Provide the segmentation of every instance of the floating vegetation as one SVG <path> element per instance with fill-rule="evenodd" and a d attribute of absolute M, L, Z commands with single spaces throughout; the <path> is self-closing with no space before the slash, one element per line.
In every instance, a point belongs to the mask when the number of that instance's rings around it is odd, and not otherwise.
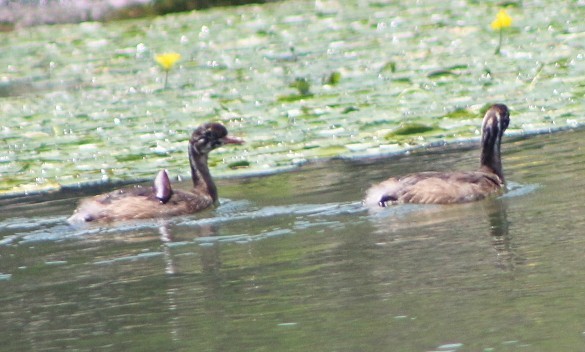
<path fill-rule="evenodd" d="M 467 109 L 462 108 L 458 108 L 442 116 L 443 118 L 452 119 L 465 119 L 474 118 L 478 116 L 478 114 L 470 111 Z"/>
<path fill-rule="evenodd" d="M 289 86 L 293 88 L 297 89 L 299 96 L 308 96 L 313 94 L 310 91 L 311 85 L 308 79 L 303 77 L 297 77 Z"/>
<path fill-rule="evenodd" d="M 345 108 L 344 108 L 342 112 L 342 114 L 347 114 L 352 112 L 359 111 L 359 108 L 355 106 L 350 106 Z"/>
<path fill-rule="evenodd" d="M 235 169 L 246 168 L 250 166 L 250 162 L 246 160 L 242 160 L 240 161 L 232 162 L 228 164 L 228 168 L 233 169 Z"/>
<path fill-rule="evenodd" d="M 404 136 L 417 135 L 424 134 L 428 132 L 438 130 L 437 128 L 418 123 L 407 123 L 402 125 L 398 128 L 389 133 L 384 137 L 387 139 L 391 139 L 398 136 Z"/>
<path fill-rule="evenodd" d="M 462 74 L 468 69 L 468 65 L 455 65 L 446 68 L 437 70 L 431 72 L 426 76 L 429 78 L 438 78 L 448 76 L 458 76 Z"/>
<path fill-rule="evenodd" d="M 380 70 L 380 73 L 391 72 L 391 73 L 395 73 L 396 72 L 397 66 L 396 62 L 392 61 L 388 61 L 390 62 L 385 63 Z"/>
<path fill-rule="evenodd" d="M 340 83 L 342 76 L 340 72 L 335 71 L 333 72 L 332 72 L 325 78 L 323 83 L 327 85 L 336 85 Z"/>
<path fill-rule="evenodd" d="M 217 9 L 128 21 L 25 28 L 3 34 L 0 66 L 5 67 L 0 86 L 0 135 L 4 152 L 0 158 L 0 194 L 46 190 L 88 183 L 151 179 L 161 167 L 178 176 L 190 174 L 184 145 L 193 127 L 210 120 L 223 122 L 233 134 L 246 138 L 246 146 L 223 151 L 209 157 L 213 175 L 244 171 L 263 172 L 290 167 L 312 158 L 374 153 L 389 142 L 383 136 L 416 146 L 431 140 L 473 137 L 481 122 L 481 106 L 497 102 L 506 103 L 513 110 L 512 129 L 543 131 L 585 124 L 585 108 L 579 103 L 585 79 L 585 61 L 574 54 L 581 41 L 578 29 L 585 21 L 571 3 L 541 3 L 533 7 L 515 6 L 514 12 L 522 21 L 522 26 L 506 28 L 505 44 L 510 53 L 505 58 L 493 57 L 494 46 L 476 44 L 494 42 L 494 28 L 475 20 L 495 11 L 492 3 L 410 3 L 392 2 L 364 4 L 356 1 L 339 2 L 340 11 L 316 17 L 313 6 L 298 6 L 304 2 L 281 2 L 258 6 Z M 173 89 L 161 89 L 161 72 Z M 160 59 L 154 66 L 155 53 L 169 53 Z M 406 117 L 408 124 L 392 132 Z M 421 17 L 421 12 L 436 14 Z M 238 165 L 244 159 L 249 165 Z"/>
<path fill-rule="evenodd" d="M 432 72 L 427 75 L 428 78 L 435 78 L 449 76 L 458 76 L 458 73 L 455 72 L 450 70 L 437 70 Z"/>

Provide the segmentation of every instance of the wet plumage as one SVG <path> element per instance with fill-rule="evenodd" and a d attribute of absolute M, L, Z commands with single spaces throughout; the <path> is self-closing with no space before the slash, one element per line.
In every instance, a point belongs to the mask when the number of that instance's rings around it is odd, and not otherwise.
<path fill-rule="evenodd" d="M 193 187 L 192 191 L 173 190 L 166 170 L 162 170 L 157 174 L 152 187 L 134 186 L 99 195 L 82 200 L 75 212 L 68 220 L 71 223 L 101 222 L 153 218 L 161 218 L 194 213 L 205 209 L 217 203 L 218 199 L 217 189 L 209 171 L 207 163 L 208 153 L 212 150 L 226 144 L 241 144 L 242 140 L 227 136 L 227 129 L 219 123 L 207 123 L 197 128 L 192 134 L 188 149 Z"/>
<path fill-rule="evenodd" d="M 411 174 L 399 177 L 393 177 L 373 186 L 367 191 L 364 203 L 368 206 L 386 206 L 392 204 L 410 203 L 433 204 L 446 204 L 470 202 L 480 200 L 502 191 L 506 185 L 502 169 L 500 147 L 503 134 L 509 124 L 509 110 L 504 104 L 495 104 L 485 114 L 482 125 L 482 139 L 481 143 L 482 149 L 480 159 L 480 168 L 476 171 L 438 172 L 424 172 Z"/>

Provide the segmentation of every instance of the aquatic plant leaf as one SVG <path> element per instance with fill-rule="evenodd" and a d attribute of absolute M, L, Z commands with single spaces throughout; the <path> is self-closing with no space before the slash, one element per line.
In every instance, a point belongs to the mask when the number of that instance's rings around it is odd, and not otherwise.
<path fill-rule="evenodd" d="M 250 166 L 250 162 L 246 160 L 243 160 L 234 162 L 228 164 L 228 168 L 233 169 L 245 168 Z"/>
<path fill-rule="evenodd" d="M 418 123 L 407 123 L 402 125 L 398 128 L 390 132 L 385 135 L 385 139 L 391 139 L 400 136 L 420 135 L 431 131 L 438 130 L 436 127 L 434 127 Z"/>
<path fill-rule="evenodd" d="M 389 72 L 393 73 L 396 72 L 397 66 L 396 62 L 392 61 L 388 61 L 380 70 L 380 73 Z"/>
<path fill-rule="evenodd" d="M 331 73 L 330 73 L 325 80 L 324 83 L 330 85 L 336 85 L 340 83 L 341 79 L 341 73 L 335 71 Z"/>
<path fill-rule="evenodd" d="M 292 82 L 289 86 L 293 88 L 296 88 L 301 96 L 306 96 L 310 94 L 310 89 L 311 85 L 308 79 L 307 79 L 303 77 L 297 77 L 294 82 Z"/>
<path fill-rule="evenodd" d="M 448 76 L 458 76 L 458 74 L 457 73 L 450 70 L 438 70 L 432 72 L 427 75 L 428 78 L 436 78 Z"/>
<path fill-rule="evenodd" d="M 456 109 L 444 115 L 443 118 L 452 119 L 463 119 L 472 118 L 476 116 L 478 114 L 470 112 L 467 109 L 461 108 L 460 109 Z"/>

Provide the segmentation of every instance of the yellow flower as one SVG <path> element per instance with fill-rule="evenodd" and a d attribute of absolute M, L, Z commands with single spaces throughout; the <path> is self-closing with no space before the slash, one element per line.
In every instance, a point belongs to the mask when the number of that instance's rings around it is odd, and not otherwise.
<path fill-rule="evenodd" d="M 168 71 L 175 65 L 177 61 L 181 59 L 181 55 L 178 53 L 172 52 L 167 53 L 159 54 L 155 55 L 155 61 L 161 66 L 163 70 Z"/>
<path fill-rule="evenodd" d="M 491 24 L 492 29 L 495 30 L 500 30 L 504 28 L 510 27 L 512 23 L 512 19 L 504 9 L 501 9 L 496 16 L 496 18 Z"/>

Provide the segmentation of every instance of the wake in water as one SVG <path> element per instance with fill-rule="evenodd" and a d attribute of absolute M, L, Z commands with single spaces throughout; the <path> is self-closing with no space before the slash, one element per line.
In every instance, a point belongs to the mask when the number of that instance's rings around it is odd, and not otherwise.
<path fill-rule="evenodd" d="M 400 219 L 415 214 L 426 213 L 434 213 L 442 209 L 442 205 L 416 205 L 408 204 L 367 211 L 360 201 L 350 202 L 315 204 L 298 204 L 256 207 L 248 201 L 244 200 L 233 201 L 224 199 L 220 207 L 196 216 L 187 216 L 168 219 L 146 220 L 119 223 L 114 226 L 76 228 L 67 224 L 64 216 L 55 216 L 32 218 L 14 217 L 0 222 L 0 228 L 5 235 L 0 241 L 0 246 L 23 244 L 34 242 L 95 238 L 105 240 L 111 236 L 119 240 L 126 236 L 132 237 L 131 233 L 150 233 L 154 230 L 160 233 L 161 239 L 166 242 L 174 241 L 164 232 L 169 227 L 196 228 L 218 228 L 225 225 L 240 224 L 242 228 L 254 228 L 254 231 L 235 234 L 218 234 L 214 231 L 202 231 L 195 237 L 194 241 L 201 244 L 217 242 L 249 242 L 277 236 L 291 235 L 311 227 L 330 228 L 342 226 L 348 222 L 365 221 L 377 222 L 383 219 Z M 508 185 L 508 192 L 498 198 L 505 199 L 524 196 L 538 189 L 539 185 L 533 184 L 523 185 L 511 182 Z M 258 231 L 257 221 L 266 222 L 265 226 Z M 390 226 L 397 226 L 398 222 L 390 222 Z"/>
<path fill-rule="evenodd" d="M 100 239 L 107 239 L 106 236 L 113 235 L 118 239 L 125 234 L 132 232 L 150 231 L 154 229 L 161 232 L 161 238 L 166 237 L 160 227 L 217 227 L 231 223 L 246 222 L 256 222 L 265 219 L 282 219 L 282 223 L 291 224 L 283 219 L 291 217 L 295 219 L 293 226 L 287 228 L 283 226 L 269 227 L 259 233 L 249 233 L 233 235 L 217 236 L 212 234 L 197 237 L 197 242 L 228 241 L 256 240 L 269 237 L 291 234 L 304 227 L 317 226 L 340 225 L 341 221 L 334 218 L 338 216 L 354 214 L 365 212 L 360 202 L 316 204 L 297 204 L 278 206 L 268 206 L 256 208 L 247 201 L 236 201 L 224 200 L 222 205 L 215 210 L 203 213 L 203 217 L 184 216 L 167 219 L 145 220 L 117 223 L 111 226 L 94 226 L 74 227 L 67 224 L 64 217 L 59 216 L 32 218 L 10 218 L 0 223 L 0 228 L 6 233 L 11 232 L 0 241 L 0 246 L 30 243 L 44 241 L 59 241 L 80 238 L 85 238 L 104 235 Z"/>

